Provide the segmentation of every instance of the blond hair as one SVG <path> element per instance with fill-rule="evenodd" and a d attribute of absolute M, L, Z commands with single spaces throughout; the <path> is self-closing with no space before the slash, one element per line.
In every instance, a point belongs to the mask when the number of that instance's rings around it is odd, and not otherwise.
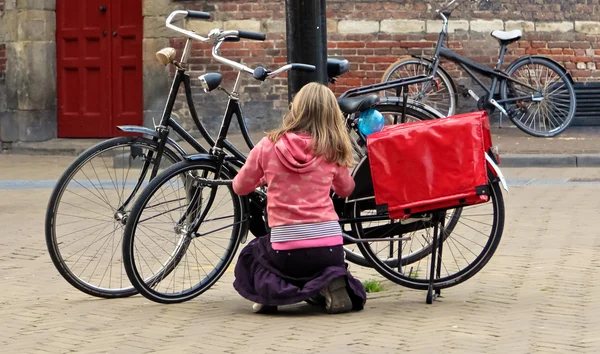
<path fill-rule="evenodd" d="M 306 85 L 297 93 L 293 100 L 290 111 L 284 118 L 280 127 L 268 133 L 268 137 L 273 143 L 277 142 L 282 135 L 289 132 L 309 134 L 312 138 L 312 148 L 314 156 L 323 156 L 329 163 L 336 163 L 342 166 L 352 167 L 354 161 L 350 139 L 342 112 L 332 91 L 327 87 L 319 83 L 314 82 Z"/>

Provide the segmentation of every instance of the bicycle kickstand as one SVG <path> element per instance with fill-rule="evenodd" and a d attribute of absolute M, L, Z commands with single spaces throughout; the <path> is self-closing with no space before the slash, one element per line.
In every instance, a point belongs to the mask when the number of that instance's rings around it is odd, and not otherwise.
<path fill-rule="evenodd" d="M 445 212 L 435 212 L 432 219 L 434 224 L 430 268 L 429 283 L 426 298 L 426 304 L 432 304 L 435 299 L 441 296 L 441 288 L 434 289 L 434 280 L 440 278 L 441 272 L 442 253 L 443 249 L 444 238 L 439 236 L 445 229 L 444 225 L 445 217 Z M 438 242 L 439 244 L 439 251 L 438 248 Z"/>

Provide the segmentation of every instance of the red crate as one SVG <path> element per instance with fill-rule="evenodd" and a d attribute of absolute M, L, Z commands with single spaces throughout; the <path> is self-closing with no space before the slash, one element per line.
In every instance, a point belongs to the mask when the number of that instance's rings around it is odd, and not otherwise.
<path fill-rule="evenodd" d="M 368 154 L 376 201 L 377 205 L 386 205 L 391 218 L 406 218 L 412 214 L 481 203 L 489 200 L 487 164 L 484 153 L 491 148 L 491 137 L 487 112 L 475 112 L 440 119 L 389 126 L 380 132 L 370 135 L 367 140 Z"/>

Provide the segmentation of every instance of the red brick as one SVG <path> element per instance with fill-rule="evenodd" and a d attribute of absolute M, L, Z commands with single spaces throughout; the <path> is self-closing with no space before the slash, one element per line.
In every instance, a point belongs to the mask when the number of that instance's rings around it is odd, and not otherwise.
<path fill-rule="evenodd" d="M 358 55 L 366 55 L 364 56 L 374 55 L 374 49 L 369 49 L 363 48 L 361 49 L 357 49 L 356 51 Z"/>
<path fill-rule="evenodd" d="M 399 43 L 399 46 L 405 48 L 430 48 L 434 46 L 435 45 L 431 42 L 426 42 L 422 41 L 418 42 L 412 41 L 407 41 Z"/>
<path fill-rule="evenodd" d="M 548 48 L 569 48 L 571 43 L 569 42 L 548 42 L 547 44 Z"/>
<path fill-rule="evenodd" d="M 536 41 L 535 41 L 531 43 L 531 47 L 534 48 L 546 48 L 547 44 L 546 42 Z"/>
<path fill-rule="evenodd" d="M 225 4 L 221 5 L 217 5 L 218 10 L 222 12 L 234 12 L 238 11 L 238 5 L 234 4 Z"/>
<path fill-rule="evenodd" d="M 570 59 L 570 61 L 575 63 L 582 62 L 586 63 L 592 61 L 590 57 L 580 56 L 571 56 Z"/>
<path fill-rule="evenodd" d="M 571 48 L 578 49 L 587 49 L 591 48 L 591 44 L 588 42 L 571 42 L 570 45 Z"/>
<path fill-rule="evenodd" d="M 363 48 L 365 47 L 365 43 L 361 42 L 337 42 L 337 48 Z"/>
<path fill-rule="evenodd" d="M 398 59 L 394 56 L 380 56 L 376 57 L 367 57 L 366 60 L 367 63 L 392 63 L 396 61 Z"/>
<path fill-rule="evenodd" d="M 370 42 L 366 44 L 366 48 L 392 48 L 398 45 L 398 43 L 394 41 L 379 41 L 375 42 Z"/>
<path fill-rule="evenodd" d="M 245 48 L 255 49 L 268 48 L 273 48 L 274 46 L 273 42 L 271 41 L 266 41 L 262 42 L 258 41 L 247 41 L 243 42 Z"/>
<path fill-rule="evenodd" d="M 387 56 L 391 54 L 391 50 L 388 48 L 382 48 L 380 49 L 375 49 L 374 51 L 374 55 L 379 56 Z"/>

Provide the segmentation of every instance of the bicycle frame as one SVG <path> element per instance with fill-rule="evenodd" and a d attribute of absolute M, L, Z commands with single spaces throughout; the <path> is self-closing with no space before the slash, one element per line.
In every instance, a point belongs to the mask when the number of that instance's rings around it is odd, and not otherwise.
<path fill-rule="evenodd" d="M 528 88 L 534 91 L 538 91 L 534 87 L 520 81 L 512 78 L 501 70 L 507 48 L 504 44 L 500 48 L 500 53 L 497 65 L 495 69 L 492 69 L 454 52 L 442 44 L 438 49 L 438 56 L 443 57 L 457 64 L 486 91 L 489 99 L 493 98 L 499 81 L 506 80 Z M 535 96 L 527 95 L 528 96 L 517 97 L 504 100 L 497 100 L 498 103 L 505 103 L 522 100 L 535 99 Z M 480 79 L 476 77 L 473 71 L 475 71 L 493 80 L 489 87 L 482 83 Z M 539 97 L 544 97 L 538 93 Z"/>
<path fill-rule="evenodd" d="M 209 144 L 210 148 L 216 147 L 225 149 L 236 158 L 230 161 L 245 161 L 245 155 L 241 152 L 226 139 L 227 130 L 223 131 L 224 127 L 228 129 L 235 114 L 239 124 L 241 132 L 248 148 L 252 149 L 254 146 L 249 132 L 244 120 L 239 100 L 230 96 L 218 139 L 215 141 L 200 120 L 194 105 L 191 86 L 190 77 L 186 74 L 184 69 L 178 69 L 175 75 L 167 103 L 160 124 L 157 129 L 170 127 L 199 153 L 205 154 L 209 152 L 189 133 L 176 121 L 171 116 L 172 112 L 179 88 L 183 84 L 184 86 L 187 104 L 192 118 L 202 137 Z"/>

